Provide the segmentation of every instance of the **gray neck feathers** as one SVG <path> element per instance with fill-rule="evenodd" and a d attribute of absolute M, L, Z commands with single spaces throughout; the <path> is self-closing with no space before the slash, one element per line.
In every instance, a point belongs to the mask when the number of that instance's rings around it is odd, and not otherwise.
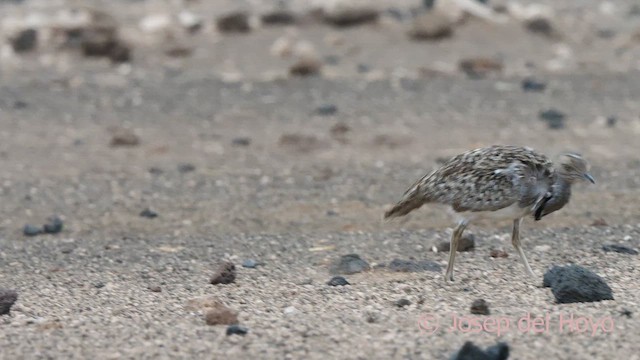
<path fill-rule="evenodd" d="M 571 194 L 571 182 L 566 176 L 562 176 L 562 174 L 559 174 L 556 179 L 556 180 L 552 186 L 552 194 L 551 198 L 547 201 L 542 212 L 542 217 L 549 214 L 560 209 L 569 202 Z"/>

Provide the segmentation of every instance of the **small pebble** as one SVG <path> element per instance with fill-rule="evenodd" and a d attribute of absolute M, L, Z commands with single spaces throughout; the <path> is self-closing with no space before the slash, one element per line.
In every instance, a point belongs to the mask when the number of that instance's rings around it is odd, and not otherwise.
<path fill-rule="evenodd" d="M 242 264 L 242 267 L 247 268 L 255 268 L 264 264 L 256 261 L 252 259 L 246 259 L 248 260 L 244 260 Z"/>
<path fill-rule="evenodd" d="M 618 244 L 606 244 L 602 246 L 602 248 L 605 252 L 615 252 L 623 254 L 636 255 L 638 255 L 638 251 L 627 246 Z"/>
<path fill-rule="evenodd" d="M 507 360 L 509 357 L 509 345 L 502 342 L 487 348 L 486 350 L 483 350 L 468 340 L 449 360 Z"/>
<path fill-rule="evenodd" d="M 124 128 L 120 128 L 115 130 L 113 134 L 110 142 L 110 146 L 115 147 L 131 147 L 136 146 L 140 144 L 140 139 L 132 130 Z"/>
<path fill-rule="evenodd" d="M 490 256 L 493 258 L 506 258 L 508 257 L 508 253 L 503 250 L 499 249 L 492 249 L 490 252 Z"/>
<path fill-rule="evenodd" d="M 606 118 L 606 123 L 607 127 L 613 127 L 615 126 L 617 122 L 617 118 L 613 116 L 610 116 Z"/>
<path fill-rule="evenodd" d="M 235 265 L 230 262 L 224 262 L 219 266 L 217 270 L 211 278 L 210 283 L 214 285 L 221 284 L 229 284 L 234 282 L 236 278 L 236 272 Z"/>
<path fill-rule="evenodd" d="M 178 172 L 183 173 L 187 173 L 195 171 L 196 168 L 195 165 L 188 163 L 180 163 L 182 164 L 178 164 L 177 168 Z"/>
<path fill-rule="evenodd" d="M 284 10 L 278 10 L 262 15 L 261 18 L 262 23 L 266 25 L 287 25 L 294 24 L 296 21 L 294 14 Z"/>
<path fill-rule="evenodd" d="M 548 109 L 550 110 L 541 111 L 539 114 L 539 118 L 547 123 L 550 129 L 563 129 L 565 126 L 565 114 L 561 112 L 554 109 Z"/>
<path fill-rule="evenodd" d="M 546 83 L 539 81 L 536 80 L 532 78 L 527 78 L 522 81 L 522 89 L 526 92 L 543 92 L 546 88 Z"/>
<path fill-rule="evenodd" d="M 407 306 L 411 304 L 411 303 L 408 299 L 404 298 L 403 298 L 394 302 L 394 303 L 396 306 L 401 308 Z"/>
<path fill-rule="evenodd" d="M 595 302 L 605 300 L 614 300 L 611 288 L 606 283 L 602 278 L 593 272 L 585 268 L 578 265 L 569 265 L 562 267 L 555 266 L 544 274 L 543 283 L 544 287 L 551 287 L 552 292 L 558 303 Z"/>
<path fill-rule="evenodd" d="M 155 292 L 158 293 L 162 291 L 161 287 L 159 286 L 149 286 L 149 288 L 148 288 L 151 292 Z"/>
<path fill-rule="evenodd" d="M 237 146 L 249 146 L 251 143 L 251 138 L 245 137 L 239 137 L 232 139 L 232 145 Z"/>
<path fill-rule="evenodd" d="M 466 234 L 459 240 L 457 252 L 464 252 L 471 251 L 475 249 L 475 236 L 472 234 Z M 437 245 L 437 252 L 449 252 L 450 248 L 450 241 L 443 241 Z"/>
<path fill-rule="evenodd" d="M 38 35 L 37 30 L 33 29 L 27 29 L 19 32 L 15 37 L 11 39 L 11 43 L 13 50 L 17 53 L 22 53 L 30 51 L 34 49 L 37 45 Z"/>
<path fill-rule="evenodd" d="M 552 37 L 555 35 L 555 31 L 550 21 L 544 18 L 538 17 L 539 18 L 534 18 L 525 22 L 525 26 L 527 30 L 528 30 L 532 33 L 540 35 L 547 37 Z"/>
<path fill-rule="evenodd" d="M 249 17 L 247 13 L 241 12 L 234 12 L 222 16 L 217 19 L 217 28 L 220 32 L 225 33 L 248 33 L 251 29 L 249 22 Z"/>
<path fill-rule="evenodd" d="M 24 226 L 23 230 L 23 234 L 26 236 L 33 237 L 31 236 L 36 236 L 42 233 L 42 229 L 39 227 L 32 225 L 28 224 Z"/>
<path fill-rule="evenodd" d="M 608 223 L 602 218 L 597 218 L 599 219 L 595 219 L 591 224 L 591 226 L 601 227 L 604 226 L 608 226 Z"/>
<path fill-rule="evenodd" d="M 622 314 L 620 315 L 626 316 L 624 317 L 631 318 L 632 316 L 632 311 L 628 309 L 624 308 L 626 309 L 622 309 L 620 313 Z"/>
<path fill-rule="evenodd" d="M 370 268 L 369 263 L 362 259 L 359 255 L 355 254 L 348 254 L 342 256 L 334 262 L 331 266 L 329 270 L 331 274 L 353 274 L 369 270 Z"/>
<path fill-rule="evenodd" d="M 233 325 L 228 326 L 226 331 L 226 335 L 239 335 L 243 336 L 247 334 L 249 330 L 248 329 L 247 327 L 241 326 L 237 324 L 233 324 Z"/>
<path fill-rule="evenodd" d="M 387 267 L 389 271 L 396 272 L 419 272 L 428 271 L 441 272 L 441 266 L 433 261 L 427 260 L 415 261 L 409 260 L 393 259 Z"/>
<path fill-rule="evenodd" d="M 322 116 L 327 116 L 334 115 L 337 113 L 338 109 L 336 105 L 330 104 L 323 104 L 325 105 L 321 105 L 316 108 L 315 113 Z"/>
<path fill-rule="evenodd" d="M 343 286 L 350 285 L 350 284 L 344 277 L 340 276 L 335 276 L 328 281 L 327 285 L 332 286 Z"/>
<path fill-rule="evenodd" d="M 11 308 L 18 298 L 18 295 L 16 291 L 8 289 L 0 288 L 0 315 L 4 315 L 9 313 Z"/>
<path fill-rule="evenodd" d="M 43 232 L 49 234 L 56 234 L 61 232 L 63 228 L 63 222 L 60 218 L 56 216 L 53 216 L 48 219 L 48 223 L 46 223 L 43 227 Z"/>
<path fill-rule="evenodd" d="M 471 306 L 470 310 L 471 314 L 482 315 L 489 315 L 490 313 L 489 307 L 487 302 L 485 300 L 481 299 L 476 299 L 478 300 L 474 300 Z"/>
<path fill-rule="evenodd" d="M 139 215 L 141 217 L 152 219 L 158 217 L 158 213 L 148 208 L 144 209 Z"/>

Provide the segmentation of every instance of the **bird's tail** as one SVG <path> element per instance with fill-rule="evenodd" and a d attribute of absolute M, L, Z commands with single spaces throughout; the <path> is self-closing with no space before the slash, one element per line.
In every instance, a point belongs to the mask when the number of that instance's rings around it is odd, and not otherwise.
<path fill-rule="evenodd" d="M 384 213 L 384 219 L 388 219 L 403 216 L 418 208 L 422 206 L 425 202 L 420 190 L 420 185 L 418 184 L 411 188 L 403 195 L 402 199 L 389 210 Z"/>

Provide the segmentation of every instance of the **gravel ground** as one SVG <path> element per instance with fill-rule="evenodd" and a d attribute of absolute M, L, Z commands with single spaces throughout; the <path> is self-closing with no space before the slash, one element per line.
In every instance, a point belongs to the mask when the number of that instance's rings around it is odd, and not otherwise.
<path fill-rule="evenodd" d="M 8 315 L 0 316 L 0 358 L 241 358 L 446 359 L 468 340 L 485 347 L 504 340 L 511 346 L 511 359 L 640 359 L 638 255 L 602 251 L 606 243 L 640 249 L 640 158 L 637 145 L 640 128 L 639 42 L 630 42 L 640 25 L 640 16 L 633 15 L 632 2 L 546 1 L 564 38 L 551 40 L 528 32 L 520 24 L 492 25 L 473 19 L 456 27 L 454 37 L 434 42 L 415 42 L 406 38 L 407 23 L 382 19 L 378 24 L 339 29 L 316 23 L 282 28 L 258 28 L 247 34 L 222 35 L 208 28 L 191 37 L 150 34 L 137 38 L 140 17 L 176 10 L 163 1 L 89 2 L 115 16 L 134 53 L 132 63 L 119 65 L 41 46 L 28 54 L 0 53 L 0 288 L 17 290 L 19 298 Z M 447 255 L 431 249 L 450 235 L 451 218 L 437 206 L 427 206 L 399 221 L 382 223 L 382 214 L 412 182 L 447 158 L 464 150 L 494 143 L 526 144 L 552 156 L 567 149 L 581 152 L 591 162 L 597 185 L 577 185 L 570 205 L 540 222 L 525 221 L 522 243 L 538 278 L 528 280 L 509 239 L 509 224 L 478 223 L 469 228 L 476 238 L 475 250 L 457 255 L 455 284 L 444 284 L 442 272 L 391 272 L 388 265 L 395 259 L 428 260 L 446 267 Z M 611 286 L 615 301 L 557 305 L 550 289 L 541 287 L 543 273 L 552 266 L 571 263 L 593 270 Z M 293 59 L 269 55 L 274 41 L 288 34 L 312 43 L 323 64 L 321 76 L 290 78 L 287 73 Z M 206 325 L 203 310 L 188 306 L 190 299 L 214 297 L 236 312 L 247 335 L 226 335 L 226 325 Z M 351 285 L 328 287 L 331 264 L 342 255 L 356 253 L 373 267 L 369 271 L 344 276 Z M 499 58 L 503 70 L 474 80 L 458 70 L 458 61 L 473 57 Z M 46 3 L 27 0 L 20 4 L 0 0 L 0 19 L 69 6 L 66 2 Z M 261 12 L 274 4 L 220 1 L 216 6 L 197 2 L 189 6 L 209 19 L 236 8 Z M 42 226 L 52 214 L 65 221 L 62 233 L 24 237 L 23 225 Z M 507 323 L 505 330 L 449 329 L 452 319 L 468 319 Z M 210 285 L 210 277 L 225 259 L 237 265 L 235 283 Z M 165 55 L 163 41 L 195 48 L 192 56 L 177 58 Z M 560 129 L 552 129 L 538 114 L 552 108 L 566 115 Z M 543 92 L 523 92 L 522 81 L 530 76 L 547 84 Z M 490 315 L 470 315 L 471 304 L 480 298 L 488 302 Z M 537 317 L 549 327 L 535 333 L 529 324 Z M 489 256 L 494 249 L 506 250 L 508 258 Z M 255 269 L 240 266 L 249 259 L 260 263 Z M 305 3 L 293 2 L 292 8 L 302 13 Z M 602 28 L 614 33 L 613 38 L 602 38 Z M 147 208 L 158 217 L 139 215 Z M 129 145 L 113 146 L 114 137 Z M 394 5 L 407 10 L 411 2 Z"/>

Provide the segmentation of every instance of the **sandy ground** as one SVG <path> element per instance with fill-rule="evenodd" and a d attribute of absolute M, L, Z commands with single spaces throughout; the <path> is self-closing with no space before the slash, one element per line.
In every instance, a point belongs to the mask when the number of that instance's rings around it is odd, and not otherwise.
<path fill-rule="evenodd" d="M 446 359 L 468 339 L 484 347 L 505 340 L 511 347 L 511 359 L 640 359 L 640 301 L 638 256 L 602 252 L 603 243 L 640 248 L 640 158 L 637 139 L 640 133 L 638 42 L 620 50 L 640 24 L 640 16 L 629 15 L 632 2 L 615 2 L 612 9 L 584 1 L 552 2 L 563 40 L 552 40 L 529 33 L 518 24 L 490 25 L 473 19 L 456 29 L 455 37 L 437 42 L 412 42 L 406 38 L 406 23 L 389 21 L 339 30 L 321 24 L 256 30 L 246 35 L 225 35 L 207 32 L 184 40 L 196 49 L 192 56 L 178 59 L 165 56 L 159 41 L 144 40 L 134 46 L 134 62 L 124 65 L 43 51 L 3 59 L 0 76 L 0 287 L 17 290 L 19 297 L 10 314 L 0 317 L 0 358 L 243 358 Z M 373 265 L 397 259 L 432 260 L 445 267 L 447 254 L 431 252 L 432 246 L 449 238 L 451 221 L 441 207 L 427 206 L 399 221 L 382 223 L 382 213 L 411 183 L 444 159 L 467 149 L 497 143 L 529 145 L 551 156 L 566 150 L 580 151 L 591 162 L 597 185 L 577 185 L 570 205 L 540 222 L 526 221 L 522 241 L 538 279 L 528 279 L 509 241 L 509 224 L 478 223 L 469 229 L 477 238 L 476 251 L 458 254 L 455 284 L 444 284 L 443 272 L 393 273 L 383 268 L 346 276 L 351 286 L 328 287 L 330 263 L 342 255 L 356 253 Z M 543 272 L 551 265 L 580 264 L 600 274 L 613 289 L 615 301 L 557 305 L 550 290 L 540 287 Z M 292 60 L 270 56 L 269 47 L 287 32 L 313 43 L 322 58 L 335 57 L 317 77 L 289 78 L 285 75 Z M 199 296 L 214 296 L 239 313 L 240 324 L 250 329 L 246 336 L 225 336 L 226 326 L 206 326 L 202 313 L 188 309 L 184 304 Z M 163 2 L 97 2 L 132 29 L 143 14 L 173 9 Z M 502 59 L 503 72 L 472 80 L 456 69 L 458 60 L 478 56 Z M 449 331 L 450 321 L 471 316 L 508 323 L 504 331 Z M 24 237 L 21 230 L 26 223 L 40 225 L 51 215 L 58 215 L 66 222 L 62 234 Z M 208 280 L 222 259 L 236 263 L 238 274 L 234 284 L 210 285 Z M 141 139 L 136 147 L 111 147 L 110 140 L 118 129 L 129 129 Z M 548 108 L 566 113 L 566 127 L 552 130 L 537 115 Z M 28 1 L 21 5 L 0 2 L 0 17 L 41 8 Z M 528 75 L 548 84 L 544 93 L 523 92 L 520 82 Z M 217 6 L 194 3 L 210 19 L 235 5 L 224 1 Z M 491 316 L 470 315 L 469 308 L 476 298 L 488 301 Z M 545 319 L 545 330 L 537 333 L 520 318 Z M 318 106 L 336 105 L 336 114 L 317 115 Z M 490 258 L 490 249 L 506 249 L 509 258 Z M 247 258 L 265 263 L 254 269 L 239 266 Z M 147 207 L 160 214 L 154 220 L 138 216 Z M 603 28 L 615 32 L 613 40 L 596 35 Z M 402 308 L 393 304 L 404 297 L 411 304 Z M 358 72 L 358 64 L 367 64 L 369 72 Z"/>

